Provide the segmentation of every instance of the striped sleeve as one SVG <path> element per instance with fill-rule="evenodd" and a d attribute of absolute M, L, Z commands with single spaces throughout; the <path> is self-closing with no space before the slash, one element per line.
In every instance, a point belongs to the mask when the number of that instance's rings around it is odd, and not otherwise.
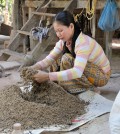
<path fill-rule="evenodd" d="M 63 47 L 63 42 L 60 40 L 61 41 L 57 42 L 54 48 L 46 58 L 41 61 L 37 62 L 37 65 L 38 63 L 41 67 L 41 69 L 44 69 L 50 66 L 50 64 L 51 66 L 53 62 L 58 58 L 62 51 Z"/>
<path fill-rule="evenodd" d="M 90 49 L 88 40 L 83 40 L 85 41 L 79 42 L 77 43 L 81 43 L 77 45 L 76 43 L 76 47 L 75 50 L 76 56 L 74 64 L 74 67 L 70 69 L 58 72 L 53 72 L 49 73 L 49 76 L 50 80 L 55 81 L 55 80 L 60 81 L 65 81 L 73 79 L 80 78 L 82 75 L 85 67 L 87 63 L 89 57 Z"/>
<path fill-rule="evenodd" d="M 101 46 L 97 43 L 95 43 L 94 48 L 92 52 L 93 57 L 93 61 L 92 61 L 95 65 L 99 66 L 106 74 L 110 69 L 110 65 L 109 61 L 104 52 Z"/>

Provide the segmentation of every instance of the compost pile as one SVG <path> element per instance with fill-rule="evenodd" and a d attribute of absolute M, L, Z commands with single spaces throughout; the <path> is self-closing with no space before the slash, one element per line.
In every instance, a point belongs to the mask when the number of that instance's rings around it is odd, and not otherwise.
<path fill-rule="evenodd" d="M 0 128 L 6 129 L 7 128 L 11 129 L 12 125 L 17 122 L 21 123 L 24 129 L 33 129 L 56 124 L 61 125 L 70 125 L 72 120 L 77 116 L 83 115 L 85 112 L 85 106 L 89 104 L 86 102 L 80 100 L 75 96 L 68 93 L 61 87 L 57 84 L 53 82 L 48 81 L 46 82 L 41 84 L 37 83 L 34 83 L 33 89 L 29 92 L 21 92 L 20 88 L 18 86 L 14 85 L 6 89 L 0 91 Z"/>

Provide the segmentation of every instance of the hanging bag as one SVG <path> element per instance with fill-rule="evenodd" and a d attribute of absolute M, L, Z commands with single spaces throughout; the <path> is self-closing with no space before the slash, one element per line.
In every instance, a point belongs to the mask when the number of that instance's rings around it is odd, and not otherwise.
<path fill-rule="evenodd" d="M 46 25 L 46 27 L 42 27 L 42 22 L 43 20 L 42 17 L 39 23 L 39 27 L 32 28 L 31 31 L 31 35 L 34 40 L 39 40 L 40 44 L 41 43 L 43 38 L 47 38 L 48 37 L 48 33 L 49 29 Z"/>
<path fill-rule="evenodd" d="M 119 13 L 117 3 L 116 4 L 115 0 L 107 0 L 106 4 L 103 10 L 98 23 L 98 27 L 103 30 L 106 31 L 113 31 L 119 28 L 120 28 L 120 24 Z"/>

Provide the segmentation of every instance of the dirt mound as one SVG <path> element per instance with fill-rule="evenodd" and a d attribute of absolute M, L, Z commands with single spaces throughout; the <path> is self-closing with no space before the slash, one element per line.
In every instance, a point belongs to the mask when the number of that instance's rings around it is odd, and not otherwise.
<path fill-rule="evenodd" d="M 0 128 L 10 128 L 11 130 L 12 125 L 17 122 L 21 123 L 24 129 L 32 129 L 42 127 L 47 125 L 47 126 L 55 124 L 61 125 L 59 124 L 71 124 L 71 120 L 73 119 L 77 116 L 79 116 L 85 113 L 84 107 L 85 109 L 85 107 L 88 103 L 81 101 L 75 96 L 72 95 L 68 93 L 61 87 L 55 83 L 51 82 L 47 82 L 40 84 L 41 85 L 36 84 L 37 88 L 36 89 L 26 93 L 22 93 L 19 87 L 17 86 L 11 86 L 10 88 L 0 91 Z"/>

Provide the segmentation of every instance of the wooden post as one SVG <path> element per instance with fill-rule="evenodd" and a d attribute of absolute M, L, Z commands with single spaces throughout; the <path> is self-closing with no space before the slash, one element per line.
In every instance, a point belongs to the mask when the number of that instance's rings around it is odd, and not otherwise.
<path fill-rule="evenodd" d="M 36 11 L 35 10 L 35 8 L 33 8 L 29 7 L 29 20 L 31 18 L 32 14 L 32 12 Z"/>
<path fill-rule="evenodd" d="M 27 54 L 28 49 L 27 46 L 30 47 L 30 44 L 27 43 L 31 41 L 29 41 L 30 39 L 28 35 L 25 36 L 26 35 L 21 35 L 24 36 L 23 40 L 23 53 L 26 54 Z M 23 24 L 24 26 L 27 21 L 29 16 L 27 15 L 29 14 L 28 11 L 28 6 L 27 8 L 24 4 L 22 7 L 23 20 Z"/>
<path fill-rule="evenodd" d="M 96 13 L 95 11 L 92 21 L 92 37 L 95 38 L 96 28 Z"/>
<path fill-rule="evenodd" d="M 22 20 L 21 12 L 20 7 L 20 3 L 21 5 L 20 0 L 14 0 L 13 14 L 13 30 L 17 30 L 21 29 L 22 25 L 23 25 Z"/>
<path fill-rule="evenodd" d="M 105 39 L 106 51 L 106 55 L 108 58 L 111 64 L 112 52 L 112 33 L 110 32 L 106 32 L 105 35 Z"/>
<path fill-rule="evenodd" d="M 22 10 L 23 18 L 23 25 L 27 22 L 28 18 L 28 8 L 24 6 L 22 6 Z"/>
<path fill-rule="evenodd" d="M 33 50 L 36 44 L 36 40 L 35 42 L 31 36 L 30 37 L 30 49 Z M 32 16 L 32 12 L 36 11 L 35 10 L 35 8 L 29 7 L 29 20 Z"/>

